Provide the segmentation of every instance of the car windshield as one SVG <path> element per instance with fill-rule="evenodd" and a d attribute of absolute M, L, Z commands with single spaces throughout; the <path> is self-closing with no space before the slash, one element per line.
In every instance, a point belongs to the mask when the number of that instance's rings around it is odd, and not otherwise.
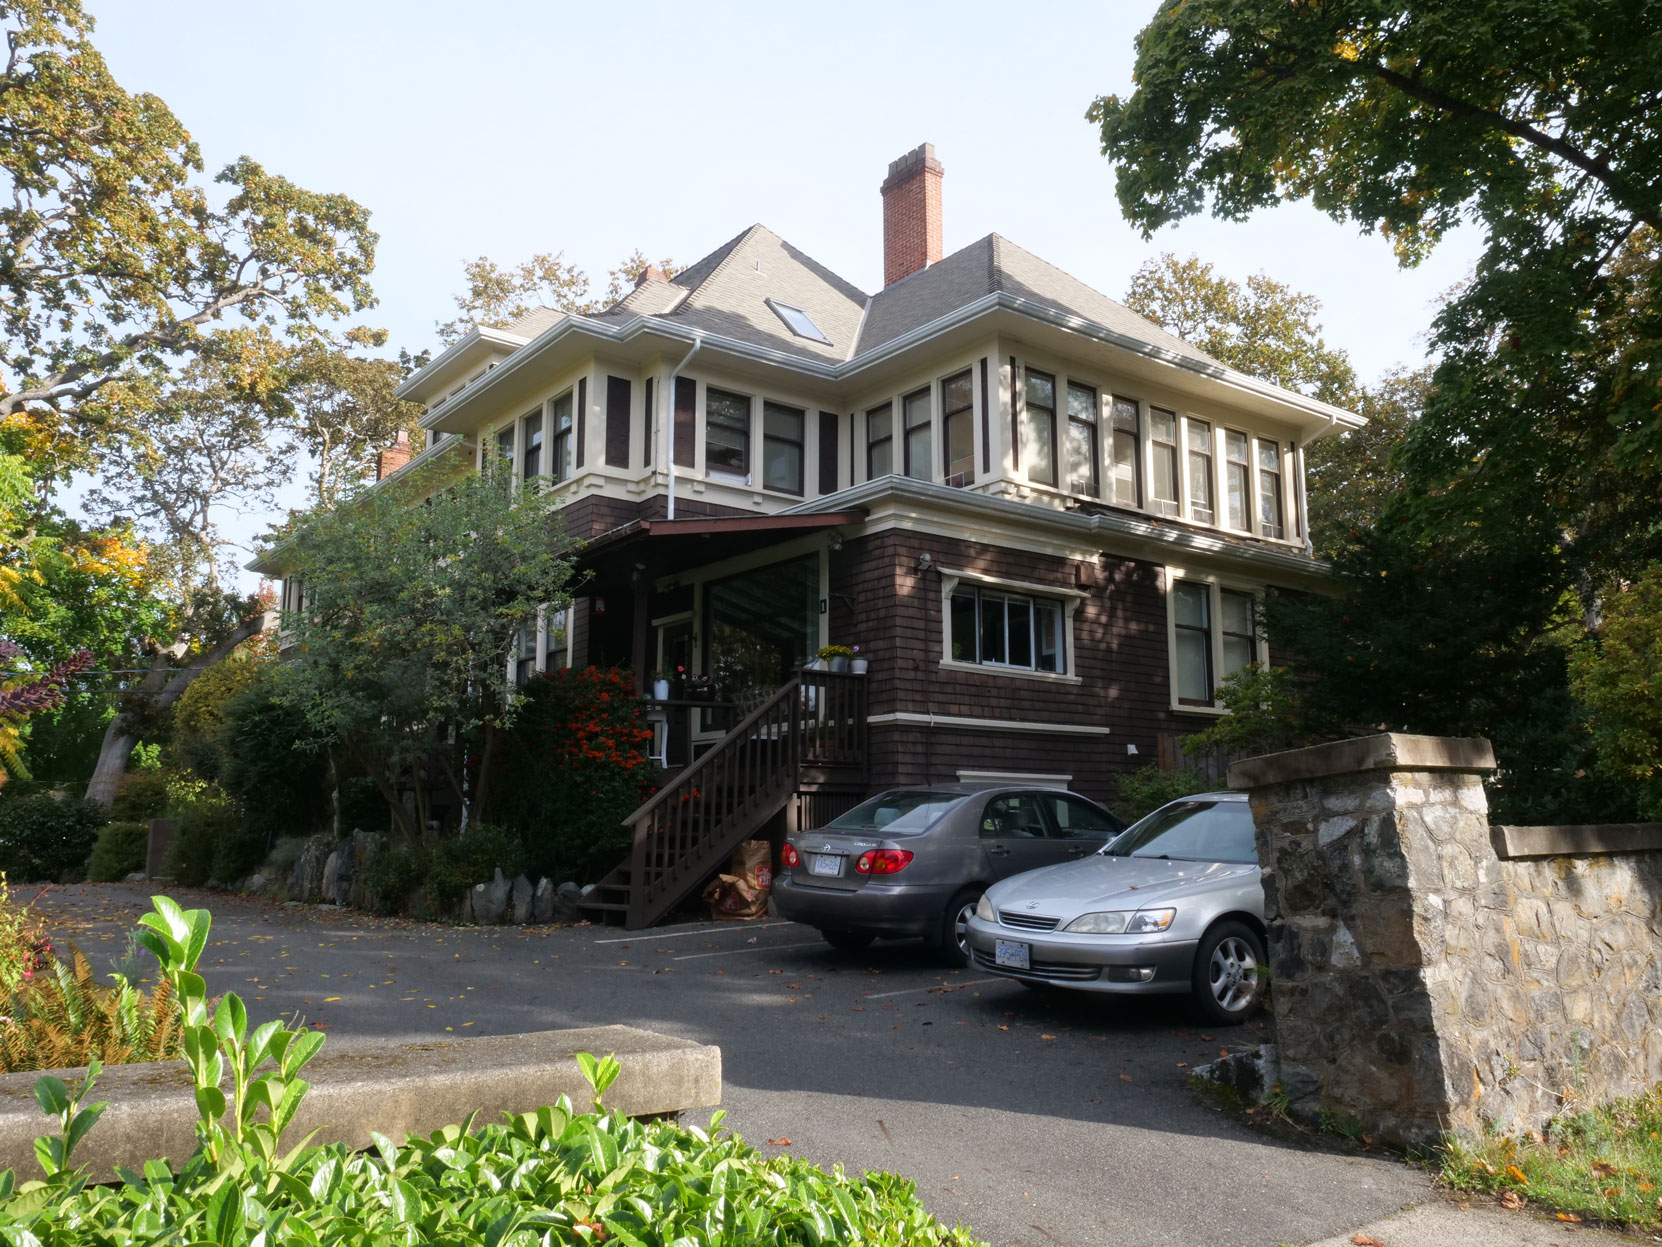
<path fill-rule="evenodd" d="M 901 790 L 886 793 L 870 799 L 825 825 L 825 831 L 864 831 L 879 830 L 890 836 L 919 834 L 928 829 L 953 805 L 963 799 L 963 794 L 924 790 Z"/>
<path fill-rule="evenodd" d="M 1103 851 L 1106 855 L 1249 864 L 1257 864 L 1254 825 L 1246 802 L 1200 799 L 1163 807 L 1139 821 Z"/>

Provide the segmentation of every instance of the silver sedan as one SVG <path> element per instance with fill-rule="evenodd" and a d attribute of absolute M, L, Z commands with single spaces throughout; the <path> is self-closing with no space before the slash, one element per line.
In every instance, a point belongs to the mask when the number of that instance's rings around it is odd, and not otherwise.
<path fill-rule="evenodd" d="M 1212 1024 L 1244 1022 L 1260 1004 L 1265 956 L 1264 898 L 1251 817 L 1243 794 L 1214 793 L 1179 799 L 1151 813 L 1098 852 L 1086 858 L 1013 876 L 986 889 L 966 927 L 975 967 L 1034 985 L 1131 994 L 1190 993 L 1199 1012 Z"/>

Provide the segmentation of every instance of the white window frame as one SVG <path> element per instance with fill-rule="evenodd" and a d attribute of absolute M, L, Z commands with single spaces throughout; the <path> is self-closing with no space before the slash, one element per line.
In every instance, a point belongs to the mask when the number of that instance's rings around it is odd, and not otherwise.
<path fill-rule="evenodd" d="M 1167 565 L 1165 569 L 1165 589 L 1170 710 L 1176 713 L 1221 716 L 1229 712 L 1216 704 L 1216 687 L 1223 677 L 1224 666 L 1221 591 L 1244 593 L 1252 598 L 1255 624 L 1266 586 L 1225 576 Z M 1208 587 L 1211 624 L 1210 637 L 1213 702 L 1205 704 L 1179 702 L 1179 682 L 1175 586 L 1180 581 L 1192 584 L 1199 583 Z M 1267 658 L 1267 642 L 1261 632 L 1256 634 L 1253 661 L 1263 663 Z"/>
<path fill-rule="evenodd" d="M 1006 678 L 1033 680 L 1055 684 L 1079 685 L 1084 681 L 1076 673 L 1075 617 L 1080 604 L 1090 596 L 1084 591 L 994 577 L 968 571 L 941 569 L 940 614 L 941 638 L 940 669 Z M 1062 607 L 1062 670 L 1057 672 L 957 660 L 952 657 L 951 600 L 955 591 L 963 584 L 1060 603 Z"/>

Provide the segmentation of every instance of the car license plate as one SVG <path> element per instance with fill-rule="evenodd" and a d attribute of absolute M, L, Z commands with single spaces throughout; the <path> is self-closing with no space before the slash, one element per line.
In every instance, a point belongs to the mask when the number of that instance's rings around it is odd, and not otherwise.
<path fill-rule="evenodd" d="M 1024 943 L 997 939 L 995 943 L 995 963 L 1000 966 L 1025 970 L 1030 968 L 1030 946 Z"/>
<path fill-rule="evenodd" d="M 841 855 L 831 854 L 810 854 L 808 863 L 810 875 L 835 877 L 840 876 L 844 859 Z"/>

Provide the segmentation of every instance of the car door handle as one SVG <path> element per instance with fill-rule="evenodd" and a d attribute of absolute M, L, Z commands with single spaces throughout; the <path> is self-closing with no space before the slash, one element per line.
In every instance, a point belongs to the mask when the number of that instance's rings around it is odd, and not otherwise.
<path fill-rule="evenodd" d="M 988 847 L 986 851 L 989 856 L 1001 857 L 1008 856 L 1010 852 L 1008 848 L 1002 845 L 993 845 Z"/>
<path fill-rule="evenodd" d="M 1071 846 L 1068 850 L 1069 856 L 1076 857 L 1084 856 L 1087 851 L 1086 847 L 1082 846 Z"/>

